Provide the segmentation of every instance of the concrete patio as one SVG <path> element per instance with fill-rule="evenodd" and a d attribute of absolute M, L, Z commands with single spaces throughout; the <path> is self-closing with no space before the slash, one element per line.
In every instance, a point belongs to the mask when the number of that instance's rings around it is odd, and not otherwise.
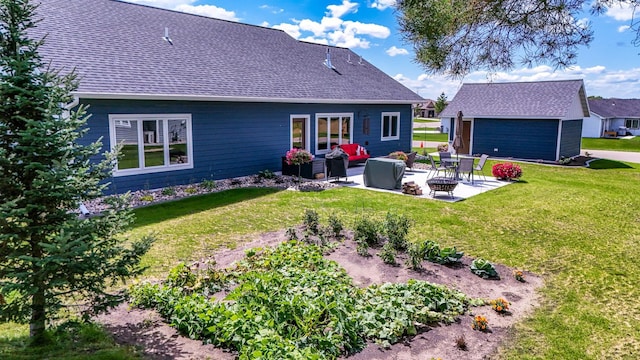
<path fill-rule="evenodd" d="M 426 182 L 429 178 L 434 177 L 436 173 L 426 169 L 406 169 L 402 180 L 402 184 L 412 181 L 419 185 L 422 189 L 423 195 L 413 195 L 403 194 L 401 189 L 390 190 L 371 187 L 366 187 L 364 184 L 363 175 L 365 164 L 360 165 L 348 168 L 347 172 L 348 176 L 346 180 L 343 176 L 337 180 L 334 177 L 327 180 L 342 186 L 391 193 L 406 196 L 438 200 L 449 202 L 457 202 L 485 192 L 489 191 L 511 184 L 510 182 L 497 180 L 489 174 L 484 178 L 480 175 L 475 175 L 473 183 L 466 179 L 460 180 L 453 192 L 453 198 L 448 193 L 438 191 L 432 196 L 429 188 Z M 489 171 L 491 169 L 485 169 L 485 174 Z"/>

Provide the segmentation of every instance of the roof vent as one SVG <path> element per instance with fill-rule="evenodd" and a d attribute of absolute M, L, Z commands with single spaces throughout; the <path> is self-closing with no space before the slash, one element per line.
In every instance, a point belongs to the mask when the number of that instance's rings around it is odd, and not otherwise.
<path fill-rule="evenodd" d="M 327 47 L 326 58 L 324 62 L 324 65 L 328 67 L 330 69 L 335 70 L 335 69 L 332 64 L 331 61 L 330 49 L 328 48 Z"/>
<path fill-rule="evenodd" d="M 165 33 L 163 39 L 163 40 L 167 41 L 170 45 L 173 45 L 173 41 L 172 40 L 169 36 L 169 31 L 168 27 L 165 27 Z"/>
<path fill-rule="evenodd" d="M 361 57 L 360 55 L 358 64 L 360 65 L 364 65 L 362 59 L 363 61 L 362 56 Z"/>
<path fill-rule="evenodd" d="M 350 53 L 348 53 L 348 56 L 347 63 L 352 64 L 353 64 L 350 58 Z"/>

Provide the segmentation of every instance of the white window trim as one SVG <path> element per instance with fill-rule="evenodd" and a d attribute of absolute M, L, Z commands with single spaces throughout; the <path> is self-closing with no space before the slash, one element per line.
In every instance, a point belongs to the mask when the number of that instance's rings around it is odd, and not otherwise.
<path fill-rule="evenodd" d="M 300 118 L 305 118 L 305 149 L 310 150 L 310 115 L 308 114 L 300 115 L 302 114 L 291 114 L 289 124 L 290 125 L 289 140 L 290 144 L 288 149 L 293 149 L 293 119 Z"/>
<path fill-rule="evenodd" d="M 398 140 L 400 139 L 400 112 L 382 112 L 381 115 L 381 141 L 385 141 Z M 397 135 L 395 136 L 384 136 L 384 120 L 385 116 L 390 116 L 388 117 L 396 116 L 397 118 Z M 391 130 L 391 125 L 390 128 Z"/>
<path fill-rule="evenodd" d="M 354 118 L 354 113 L 316 113 L 315 120 L 315 134 L 314 138 L 315 142 L 315 154 L 325 154 L 331 151 L 330 147 L 326 150 L 322 150 L 318 149 L 318 124 L 319 118 L 326 118 L 337 117 L 350 117 L 349 126 L 350 131 L 349 134 L 349 143 L 353 143 L 353 136 L 354 130 L 353 126 Z M 339 139 L 339 144 L 342 144 L 342 135 Z M 329 132 L 327 135 L 328 139 L 330 138 Z M 328 127 L 330 130 L 330 125 Z"/>
<path fill-rule="evenodd" d="M 116 123 L 121 123 L 125 121 L 137 120 L 138 134 L 138 144 L 144 144 L 144 135 L 142 129 L 142 123 L 146 120 L 162 120 L 165 124 L 162 130 L 165 141 L 169 141 L 169 130 L 167 125 L 169 120 L 186 120 L 187 144 L 187 163 L 174 164 L 170 164 L 167 158 L 169 154 L 165 154 L 165 161 L 168 165 L 160 166 L 156 166 L 147 168 L 125 169 L 120 170 L 116 167 L 113 172 L 114 177 L 164 172 L 181 170 L 193 168 L 193 151 L 192 128 L 192 118 L 191 114 L 109 114 L 109 124 L 110 144 L 111 150 L 115 149 L 117 145 L 116 138 Z M 143 164 L 144 160 L 144 153 L 139 151 L 139 164 Z"/>

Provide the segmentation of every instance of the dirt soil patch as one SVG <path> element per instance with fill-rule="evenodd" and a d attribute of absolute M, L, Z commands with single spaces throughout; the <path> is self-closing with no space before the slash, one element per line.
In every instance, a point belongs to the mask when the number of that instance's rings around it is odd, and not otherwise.
<path fill-rule="evenodd" d="M 397 258 L 398 266 L 391 266 L 383 263 L 375 249 L 370 249 L 371 257 L 360 257 L 356 252 L 356 245 L 349 234 L 344 242 L 326 257 L 339 263 L 353 279 L 356 285 L 364 287 L 374 283 L 403 282 L 413 278 L 446 285 L 461 291 L 469 296 L 490 299 L 503 297 L 511 303 L 510 313 L 501 315 L 492 310 L 488 305 L 471 309 L 473 314 L 486 316 L 489 322 L 489 331 L 483 332 L 471 330 L 472 314 L 460 316 L 456 323 L 449 325 L 437 325 L 387 349 L 383 349 L 371 342 L 363 351 L 347 359 L 486 359 L 495 353 L 501 343 L 508 341 L 513 325 L 529 314 L 538 304 L 537 289 L 543 285 L 542 278 L 525 271 L 525 282 L 518 282 L 512 275 L 512 269 L 499 264 L 494 264 L 502 279 L 496 280 L 485 280 L 470 272 L 469 267 L 473 259 L 465 256 L 460 266 L 450 267 L 423 261 L 423 270 L 418 272 L 407 268 L 404 264 L 406 257 L 400 254 Z M 235 359 L 235 354 L 187 338 L 178 334 L 176 330 L 165 324 L 158 314 L 153 311 L 128 308 L 128 304 L 124 304 L 97 319 L 113 334 L 118 343 L 142 347 L 147 359 Z M 286 240 L 285 230 L 262 234 L 255 239 L 233 250 L 221 251 L 215 255 L 217 266 L 223 268 L 244 257 L 244 250 L 254 247 L 272 246 Z M 464 351 L 456 345 L 456 340 L 463 336 L 467 347 Z"/>

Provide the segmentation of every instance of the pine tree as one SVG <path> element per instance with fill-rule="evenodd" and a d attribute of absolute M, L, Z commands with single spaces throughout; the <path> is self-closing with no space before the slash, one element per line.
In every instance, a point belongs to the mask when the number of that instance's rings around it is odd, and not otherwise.
<path fill-rule="evenodd" d="M 440 114 L 445 108 L 447 105 L 447 97 L 443 91 L 440 96 L 439 96 L 434 104 L 434 108 L 435 110 L 436 116 Z"/>
<path fill-rule="evenodd" d="M 108 210 L 100 216 L 84 218 L 75 212 L 80 202 L 101 197 L 115 160 L 115 153 L 104 153 L 100 162 L 91 160 L 100 157 L 101 142 L 82 145 L 78 142 L 86 133 L 86 108 L 80 105 L 76 111 L 68 111 L 63 105 L 73 103 L 72 92 L 79 86 L 74 72 L 65 75 L 47 68 L 37 51 L 42 42 L 30 39 L 26 33 L 37 24 L 34 18 L 36 7 L 28 0 L 0 0 L 0 321 L 13 321 L 30 324 L 30 335 L 34 343 L 44 342 L 46 323 L 60 314 L 60 310 L 72 304 L 87 316 L 116 304 L 122 297 L 120 293 L 106 291 L 119 281 L 138 274 L 143 270 L 139 265 L 140 257 L 151 247 L 152 239 L 148 237 L 135 241 L 128 241 L 120 235 L 131 222 L 132 214 L 126 208 L 125 199 L 114 197 Z"/>

